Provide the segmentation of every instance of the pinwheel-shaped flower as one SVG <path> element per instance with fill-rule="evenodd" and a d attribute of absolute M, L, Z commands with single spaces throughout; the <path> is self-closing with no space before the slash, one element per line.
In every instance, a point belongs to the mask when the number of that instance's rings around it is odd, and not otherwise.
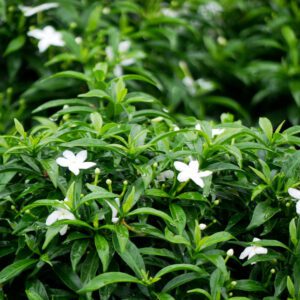
<path fill-rule="evenodd" d="M 177 177 L 178 181 L 182 182 L 186 182 L 190 179 L 195 183 L 202 188 L 204 187 L 204 182 L 202 178 L 205 177 L 209 176 L 213 173 L 210 171 L 199 171 L 199 162 L 195 160 L 191 160 L 189 164 L 188 165 L 182 162 L 178 161 L 177 160 L 174 164 L 175 168 L 180 172 Z"/>
<path fill-rule="evenodd" d="M 289 188 L 288 191 L 289 195 L 294 199 L 297 201 L 296 206 L 296 211 L 299 216 L 300 214 L 300 190 L 293 188 Z"/>
<path fill-rule="evenodd" d="M 39 50 L 41 53 L 47 50 L 48 47 L 53 46 L 57 46 L 61 47 L 65 45 L 65 42 L 63 41 L 62 34 L 54 29 L 52 26 L 47 26 L 42 29 L 34 29 L 28 32 L 28 36 L 35 38 L 39 40 L 38 45 Z"/>
<path fill-rule="evenodd" d="M 67 209 L 61 208 L 59 208 L 53 212 L 47 217 L 46 221 L 46 225 L 49 226 L 53 224 L 57 221 L 62 220 L 74 220 L 76 219 L 73 213 L 71 212 Z M 60 231 L 59 230 L 60 235 L 62 235 L 66 234 L 68 227 L 68 225 L 64 225 Z"/>
<path fill-rule="evenodd" d="M 73 173 L 77 176 L 80 172 L 80 169 L 88 169 L 96 165 L 96 163 L 92 162 L 84 162 L 87 158 L 87 151 L 85 150 L 80 151 L 80 152 L 75 155 L 72 151 L 66 149 L 63 153 L 63 157 L 60 157 L 56 159 L 57 164 L 63 167 L 66 167 Z"/>
<path fill-rule="evenodd" d="M 260 246 L 256 246 L 254 245 L 255 246 L 250 246 L 245 248 L 243 252 L 240 254 L 239 258 L 241 259 L 245 259 L 247 256 L 249 261 L 253 256 L 261 254 L 267 254 L 268 250 L 269 249 Z M 260 239 L 259 238 L 255 238 L 254 237 L 253 242 L 260 241 Z M 250 264 L 255 264 L 255 262 L 254 262 Z"/>
<path fill-rule="evenodd" d="M 43 11 L 48 10 L 54 8 L 56 8 L 60 5 L 57 3 L 46 3 L 33 7 L 20 5 L 19 8 L 23 13 L 25 17 L 29 17 Z"/>

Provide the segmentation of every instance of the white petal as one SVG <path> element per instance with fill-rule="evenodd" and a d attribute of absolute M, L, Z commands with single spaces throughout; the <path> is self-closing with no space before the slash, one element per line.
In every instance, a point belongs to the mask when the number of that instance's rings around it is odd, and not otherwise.
<path fill-rule="evenodd" d="M 180 172 L 177 177 L 178 181 L 181 182 L 185 182 L 189 180 L 190 178 L 189 174 L 187 173 L 189 172 Z"/>
<path fill-rule="evenodd" d="M 50 45 L 48 41 L 49 40 L 43 39 L 41 39 L 38 44 L 39 52 L 42 53 L 47 50 L 47 49 Z"/>
<path fill-rule="evenodd" d="M 116 219 L 117 213 L 118 215 L 118 210 L 108 201 L 105 202 L 109 205 L 110 209 L 111 207 L 112 215 L 112 221 L 115 217 Z"/>
<path fill-rule="evenodd" d="M 46 220 L 46 224 L 47 226 L 51 225 L 56 222 L 59 218 L 61 214 L 62 213 L 58 210 L 56 210 L 50 214 L 47 218 Z"/>
<path fill-rule="evenodd" d="M 129 59 L 122 60 L 121 65 L 124 66 L 129 66 L 135 63 L 137 61 L 133 58 L 127 58 Z"/>
<path fill-rule="evenodd" d="M 56 163 L 61 166 L 64 167 L 68 167 L 70 163 L 71 162 L 67 159 L 62 157 L 60 157 L 56 159 Z"/>
<path fill-rule="evenodd" d="M 175 169 L 178 171 L 182 172 L 187 170 L 188 168 L 188 166 L 186 164 L 179 161 L 175 161 L 174 164 Z"/>
<path fill-rule="evenodd" d="M 107 46 L 105 49 L 106 57 L 107 55 L 108 60 L 111 60 L 109 61 L 113 60 L 114 56 L 113 48 L 111 46 Z"/>
<path fill-rule="evenodd" d="M 77 166 L 79 166 L 79 169 L 88 169 L 96 165 L 96 163 L 92 162 L 84 162 L 82 163 L 81 163 Z"/>
<path fill-rule="evenodd" d="M 189 166 L 189 170 L 193 173 L 198 173 L 199 167 L 199 162 L 196 160 L 192 160 L 191 162 L 190 160 Z"/>
<path fill-rule="evenodd" d="M 296 204 L 296 211 L 299 216 L 300 214 L 300 202 L 299 200 Z"/>
<path fill-rule="evenodd" d="M 213 138 L 214 136 L 222 134 L 225 130 L 226 129 L 212 129 L 212 134 Z"/>
<path fill-rule="evenodd" d="M 23 13 L 25 17 L 29 17 L 40 12 L 51 9 L 51 8 L 55 8 L 59 6 L 59 4 L 57 3 L 44 3 L 46 4 L 39 5 L 35 7 L 22 6 L 21 4 L 19 7 L 20 9 Z"/>
<path fill-rule="evenodd" d="M 63 153 L 63 156 L 68 159 L 70 160 L 74 160 L 76 158 L 74 153 L 73 152 L 69 150 L 65 150 Z"/>
<path fill-rule="evenodd" d="M 119 43 L 118 50 L 120 53 L 123 53 L 128 51 L 131 45 L 131 42 L 129 41 L 123 41 Z"/>
<path fill-rule="evenodd" d="M 76 159 L 76 160 L 80 162 L 84 162 L 87 158 L 87 151 L 85 150 L 80 151 L 78 154 L 77 152 Z"/>
<path fill-rule="evenodd" d="M 39 29 L 34 29 L 30 31 L 26 34 L 29 36 L 37 39 L 42 39 L 44 36 L 43 31 Z"/>
<path fill-rule="evenodd" d="M 250 259 L 257 254 L 255 250 L 255 247 L 251 247 L 251 250 L 248 256 L 248 259 Z"/>
<path fill-rule="evenodd" d="M 190 177 L 194 183 L 201 187 L 202 189 L 204 186 L 204 182 L 201 177 L 197 176 L 198 175 L 194 175 Z"/>
<path fill-rule="evenodd" d="M 65 235 L 68 229 L 68 225 L 64 225 L 60 231 L 59 232 L 61 236 Z"/>
<path fill-rule="evenodd" d="M 197 174 L 201 177 L 206 177 L 212 175 L 212 172 L 210 171 L 201 171 Z"/>
<path fill-rule="evenodd" d="M 200 124 L 198 122 L 195 126 L 195 129 L 201 131 L 202 129 Z"/>
<path fill-rule="evenodd" d="M 254 237 L 253 240 L 253 242 L 260 241 L 261 239 Z"/>
<path fill-rule="evenodd" d="M 252 251 L 252 247 L 253 249 L 252 245 L 251 247 L 246 247 L 240 255 L 239 257 L 240 259 L 244 259 L 249 256 L 249 255 Z"/>
<path fill-rule="evenodd" d="M 268 250 L 267 248 L 261 247 L 255 247 L 255 253 L 258 254 L 267 254 Z"/>
<path fill-rule="evenodd" d="M 119 219 L 118 217 L 112 217 L 112 223 L 116 223 L 120 220 Z"/>
<path fill-rule="evenodd" d="M 73 164 L 74 165 L 69 165 L 68 167 L 71 172 L 77 176 L 78 174 L 79 176 L 80 171 L 77 165 Z"/>
<path fill-rule="evenodd" d="M 123 69 L 121 65 L 116 65 L 113 71 L 114 75 L 117 77 L 119 77 L 123 75 Z"/>
<path fill-rule="evenodd" d="M 288 191 L 289 195 L 294 198 L 298 200 L 300 200 L 300 190 L 293 188 L 289 188 Z"/>

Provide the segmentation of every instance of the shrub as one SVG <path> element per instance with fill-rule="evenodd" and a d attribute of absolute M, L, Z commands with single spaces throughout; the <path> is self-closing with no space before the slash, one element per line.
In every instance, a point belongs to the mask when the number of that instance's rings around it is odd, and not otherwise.
<path fill-rule="evenodd" d="M 177 118 L 168 114 L 153 97 L 142 92 L 128 92 L 124 82 L 144 78 L 126 75 L 106 82 L 101 76 L 83 77 L 91 89 L 77 98 L 53 100 L 43 104 L 35 110 L 35 125 L 28 129 L 15 119 L 15 132 L 1 136 L 0 192 L 1 196 L 1 267 L 0 278 L 2 298 L 16 299 L 162 299 L 268 299 L 299 298 L 299 223 L 294 202 L 298 196 L 297 190 L 287 190 L 299 184 L 300 155 L 298 150 L 300 126 L 296 126 L 282 131 L 282 124 L 275 130 L 268 119 L 261 117 L 258 128 L 248 128 L 228 114 L 222 115 L 220 124 L 197 120 L 193 117 Z M 43 110 L 53 115 L 49 118 L 41 116 Z M 239 258 L 242 254 L 251 258 L 246 261 Z M 84 76 L 69 72 L 67 76 Z M 95 75 L 102 73 L 97 69 Z"/>

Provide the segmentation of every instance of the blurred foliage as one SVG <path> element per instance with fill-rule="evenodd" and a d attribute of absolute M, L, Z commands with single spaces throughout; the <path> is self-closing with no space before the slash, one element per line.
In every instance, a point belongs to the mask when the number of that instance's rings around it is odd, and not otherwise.
<path fill-rule="evenodd" d="M 141 74 L 156 82 L 158 87 L 150 87 L 141 82 L 132 84 L 128 88 L 137 88 L 153 94 L 164 103 L 171 112 L 184 112 L 202 119 L 206 117 L 216 118 L 222 111 L 229 111 L 249 122 L 255 122 L 259 115 L 267 115 L 274 121 L 285 119 L 294 124 L 299 122 L 300 89 L 299 72 L 299 45 L 298 38 L 300 11 L 298 1 L 276 0 L 255 0 L 251 1 L 229 0 L 212 1 L 202 0 L 176 1 L 128 1 L 124 0 L 106 1 L 86 1 L 64 0 L 55 1 L 59 6 L 28 17 L 24 16 L 18 5 L 34 6 L 45 2 L 29 1 L 25 3 L 15 0 L 0 0 L 0 31 L 1 79 L 0 83 L 1 117 L 1 131 L 9 128 L 8 114 L 24 119 L 29 118 L 30 110 L 39 102 L 61 97 L 74 96 L 83 88 L 75 79 L 58 79 L 45 82 L 43 79 L 55 73 L 69 68 L 87 73 L 98 63 L 107 62 L 111 76 L 124 74 Z M 45 53 L 38 53 L 37 41 L 26 34 L 33 28 L 41 28 L 51 24 L 56 30 L 63 32 L 66 47 L 50 47 Z"/>

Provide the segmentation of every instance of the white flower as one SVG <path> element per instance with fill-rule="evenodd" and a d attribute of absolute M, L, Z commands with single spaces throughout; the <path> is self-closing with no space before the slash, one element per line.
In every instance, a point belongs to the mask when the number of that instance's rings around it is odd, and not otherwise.
<path fill-rule="evenodd" d="M 60 5 L 57 3 L 44 3 L 46 4 L 37 5 L 39 6 L 32 7 L 20 5 L 19 4 L 19 8 L 23 13 L 25 17 L 29 17 L 43 11 L 48 10 L 54 8 L 56 8 Z"/>
<path fill-rule="evenodd" d="M 200 87 L 201 88 L 206 91 L 212 90 L 213 89 L 213 85 L 212 82 L 202 78 L 198 79 L 197 78 L 196 82 Z"/>
<path fill-rule="evenodd" d="M 267 254 L 268 250 L 269 249 L 259 246 L 248 246 L 250 247 L 246 247 L 242 253 L 240 254 L 239 258 L 241 259 L 245 259 L 247 256 L 249 261 L 253 256 L 261 254 Z M 253 242 L 257 241 L 261 241 L 260 240 L 259 238 L 255 238 L 254 237 Z M 255 262 L 251 263 L 254 264 L 255 264 Z"/>
<path fill-rule="evenodd" d="M 60 157 L 56 159 L 56 163 L 62 167 L 66 167 L 73 173 L 77 176 L 80 172 L 80 169 L 87 169 L 92 167 L 96 165 L 96 163 L 92 162 L 84 162 L 87 158 L 87 151 L 85 150 L 80 151 L 76 156 L 72 151 L 68 150 L 63 151 L 63 157 Z"/>
<path fill-rule="evenodd" d="M 293 188 L 289 188 L 288 191 L 289 194 L 293 199 L 297 200 L 296 207 L 296 211 L 299 216 L 300 214 L 300 190 Z"/>
<path fill-rule="evenodd" d="M 174 18 L 178 17 L 178 12 L 175 11 L 171 9 L 167 8 L 163 8 L 162 10 L 161 8 L 161 12 L 164 16 Z"/>
<path fill-rule="evenodd" d="M 200 223 L 199 226 L 200 230 L 205 230 L 207 226 L 206 224 L 202 223 Z"/>
<path fill-rule="evenodd" d="M 68 210 L 63 208 L 59 208 L 53 212 L 47 217 L 46 221 L 46 225 L 49 226 L 56 222 L 56 221 L 63 220 L 74 220 L 76 219 L 73 213 L 72 213 Z M 68 225 L 64 225 L 60 231 L 60 235 L 64 235 L 67 231 L 68 227 Z"/>
<path fill-rule="evenodd" d="M 208 20 L 212 20 L 212 18 L 217 16 L 221 14 L 223 10 L 223 8 L 219 3 L 215 1 L 212 1 L 208 3 L 200 6 L 198 11 L 202 16 L 204 19 Z"/>
<path fill-rule="evenodd" d="M 49 46 L 57 46 L 61 47 L 65 45 L 65 43 L 62 38 L 62 34 L 54 29 L 52 26 L 47 26 L 42 29 L 34 29 L 28 32 L 28 36 L 35 38 L 39 40 L 38 46 L 39 50 L 41 53 L 45 51 Z"/>
<path fill-rule="evenodd" d="M 123 70 L 122 66 L 118 64 L 119 65 L 116 65 L 113 71 L 113 74 L 117 77 L 119 77 L 123 75 Z"/>
<path fill-rule="evenodd" d="M 128 51 L 131 46 L 131 42 L 128 40 L 120 42 L 118 46 L 118 50 L 120 53 L 124 53 Z"/>
<path fill-rule="evenodd" d="M 174 172 L 171 170 L 167 170 L 163 172 L 158 175 L 157 178 L 158 181 L 163 182 L 169 179 L 172 179 L 174 176 Z"/>
<path fill-rule="evenodd" d="M 221 134 L 225 131 L 225 129 L 215 128 L 217 129 L 212 129 L 212 137 L 214 137 Z M 201 131 L 202 131 L 202 128 L 200 124 L 198 122 L 195 126 L 195 129 Z"/>
<path fill-rule="evenodd" d="M 191 160 L 188 166 L 187 164 L 177 161 L 174 164 L 176 170 L 180 171 L 180 172 L 177 177 L 178 181 L 182 182 L 186 182 L 190 179 L 195 183 L 202 188 L 204 187 L 204 183 L 202 179 L 204 177 L 210 176 L 213 173 L 210 171 L 199 171 L 199 162 L 195 160 Z"/>
<path fill-rule="evenodd" d="M 226 252 L 227 256 L 232 257 L 234 254 L 234 250 L 232 248 L 230 249 Z"/>
<path fill-rule="evenodd" d="M 112 223 L 117 223 L 119 220 L 118 216 L 117 218 L 118 212 L 118 211 L 110 202 L 106 201 L 110 208 L 111 208 L 112 214 Z M 120 202 L 119 198 L 116 198 L 114 199 L 117 206 L 120 207 Z"/>

